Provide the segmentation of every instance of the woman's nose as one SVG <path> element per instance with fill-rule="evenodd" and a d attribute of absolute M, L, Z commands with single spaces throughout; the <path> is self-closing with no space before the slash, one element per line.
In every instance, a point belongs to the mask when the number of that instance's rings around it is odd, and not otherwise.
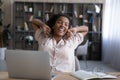
<path fill-rule="evenodd" d="M 62 26 L 65 26 L 65 23 L 61 23 Z"/>

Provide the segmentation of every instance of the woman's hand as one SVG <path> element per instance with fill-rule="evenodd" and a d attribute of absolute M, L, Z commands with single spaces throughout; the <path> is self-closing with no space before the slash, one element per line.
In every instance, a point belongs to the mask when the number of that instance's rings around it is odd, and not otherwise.
<path fill-rule="evenodd" d="M 39 19 L 33 19 L 32 22 L 33 28 L 35 31 L 40 28 L 42 30 L 45 37 L 49 36 L 49 35 L 51 31 L 50 27 L 48 26 L 43 22 Z"/>
<path fill-rule="evenodd" d="M 70 28 L 67 33 L 67 39 L 68 39 L 76 34 L 77 30 L 76 28 Z"/>
<path fill-rule="evenodd" d="M 84 37 L 88 32 L 88 27 L 86 26 L 79 26 L 71 28 L 70 28 L 67 33 L 67 39 L 68 39 L 73 36 L 78 32 L 80 32 Z"/>

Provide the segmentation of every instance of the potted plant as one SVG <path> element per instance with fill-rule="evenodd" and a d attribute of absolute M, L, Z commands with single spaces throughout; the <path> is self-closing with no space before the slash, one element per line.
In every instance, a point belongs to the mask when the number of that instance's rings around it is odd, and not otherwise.
<path fill-rule="evenodd" d="M 3 3 L 2 0 L 0 0 L 0 47 L 3 47 L 3 40 L 2 33 L 3 29 L 2 24 L 2 8 L 1 7 Z"/>
<path fill-rule="evenodd" d="M 3 27 L 3 12 L 1 7 L 3 3 L 2 0 L 0 0 L 0 60 L 4 60 L 5 56 L 5 50 L 8 48 L 6 48 L 8 45 L 9 41 L 12 37 L 11 38 L 11 33 L 9 29 L 10 25 L 9 23 L 8 25 Z"/>

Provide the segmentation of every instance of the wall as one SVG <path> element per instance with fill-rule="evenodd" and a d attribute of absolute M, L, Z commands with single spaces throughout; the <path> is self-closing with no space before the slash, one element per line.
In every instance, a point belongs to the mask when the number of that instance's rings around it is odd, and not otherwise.
<path fill-rule="evenodd" d="M 2 0 L 3 2 L 2 8 L 3 12 L 3 26 L 6 26 L 8 24 L 12 24 L 12 23 L 11 20 L 12 22 L 11 15 L 12 17 L 11 12 L 12 12 L 11 9 L 11 0 Z M 11 47 L 13 45 L 8 46 Z M 13 41 L 9 42 L 12 44 L 11 42 Z M 12 28 L 12 27 L 11 26 L 11 28 Z"/>
<path fill-rule="evenodd" d="M 3 24 L 6 25 L 9 23 L 11 23 L 11 0 L 3 0 L 3 2 L 2 9 L 4 13 L 3 18 Z"/>

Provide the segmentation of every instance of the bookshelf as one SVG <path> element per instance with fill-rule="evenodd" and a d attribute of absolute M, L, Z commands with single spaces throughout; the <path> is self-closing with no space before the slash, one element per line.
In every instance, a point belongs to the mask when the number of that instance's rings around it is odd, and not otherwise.
<path fill-rule="evenodd" d="M 13 11 L 13 21 L 14 41 L 13 39 L 14 46 L 13 44 L 14 49 L 20 49 L 37 50 L 38 45 L 34 38 L 34 32 L 32 28 L 32 26 L 30 20 L 33 15 L 36 18 L 40 19 L 44 22 L 45 22 L 54 14 L 59 13 L 63 13 L 69 15 L 72 21 L 72 26 L 83 25 L 87 25 L 89 28 L 89 32 L 87 36 L 88 40 L 89 38 L 89 42 L 88 51 L 89 51 L 88 55 L 88 59 L 100 59 L 101 53 L 101 48 L 102 24 L 102 3 L 96 4 L 100 9 L 100 13 L 96 13 L 95 10 L 95 5 L 92 3 L 60 3 L 54 2 L 56 3 L 50 2 L 26 2 L 16 1 L 14 2 Z M 27 40 L 26 38 L 32 39 L 30 40 L 32 41 L 25 41 Z"/>

